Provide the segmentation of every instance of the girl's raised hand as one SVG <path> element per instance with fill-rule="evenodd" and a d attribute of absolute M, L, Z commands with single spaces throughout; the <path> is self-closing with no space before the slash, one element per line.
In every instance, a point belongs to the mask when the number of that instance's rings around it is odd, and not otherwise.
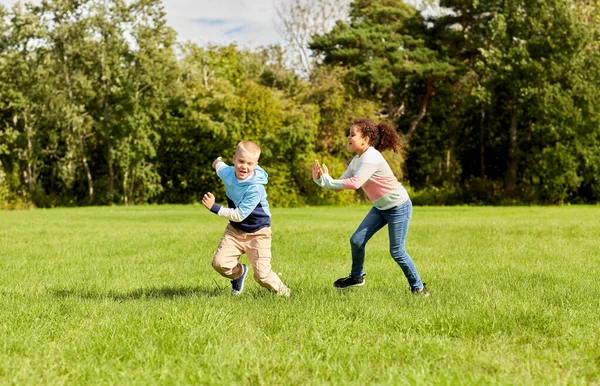
<path fill-rule="evenodd" d="M 317 180 L 321 178 L 322 173 L 321 168 L 318 161 L 316 159 L 312 165 L 312 176 L 313 180 Z"/>

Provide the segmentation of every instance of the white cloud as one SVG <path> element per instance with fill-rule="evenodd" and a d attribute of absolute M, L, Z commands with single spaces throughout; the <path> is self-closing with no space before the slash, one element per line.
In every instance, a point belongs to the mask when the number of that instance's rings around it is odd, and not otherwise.
<path fill-rule="evenodd" d="M 283 41 L 275 29 L 276 12 L 275 7 L 288 0 L 163 0 L 163 5 L 166 13 L 167 23 L 177 31 L 179 41 L 191 41 L 201 45 L 210 44 L 226 44 L 235 43 L 243 47 L 252 47 L 277 43 Z M 0 0 L 3 5 L 10 7 L 18 0 Z M 41 0 L 33 0 L 34 4 Z"/>
<path fill-rule="evenodd" d="M 168 22 L 177 32 L 180 41 L 191 41 L 203 45 L 208 43 L 219 44 L 228 44 L 234 42 L 241 46 L 248 47 L 278 43 L 281 39 L 275 29 L 275 7 L 284 0 L 163 0 Z"/>

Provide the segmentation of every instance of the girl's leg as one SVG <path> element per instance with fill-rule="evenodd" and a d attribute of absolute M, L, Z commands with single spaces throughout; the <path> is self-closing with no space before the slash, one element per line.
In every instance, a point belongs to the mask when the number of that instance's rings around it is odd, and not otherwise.
<path fill-rule="evenodd" d="M 412 203 L 410 199 L 399 207 L 382 212 L 388 223 L 388 227 L 390 243 L 390 252 L 393 258 L 402 269 L 409 283 L 411 289 L 419 289 L 423 287 L 422 282 L 415 265 L 413 261 L 406 251 L 406 240 L 410 219 L 412 215 Z"/>
<path fill-rule="evenodd" d="M 361 277 L 365 275 L 364 268 L 365 248 L 366 244 L 372 236 L 386 224 L 385 218 L 381 215 L 381 211 L 374 207 L 373 206 L 352 236 L 350 240 L 352 256 L 352 268 L 350 276 L 355 277 Z"/>

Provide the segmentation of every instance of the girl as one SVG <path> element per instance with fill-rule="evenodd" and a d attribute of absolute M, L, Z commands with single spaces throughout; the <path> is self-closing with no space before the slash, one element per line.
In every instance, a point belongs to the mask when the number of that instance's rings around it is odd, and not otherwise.
<path fill-rule="evenodd" d="M 373 205 L 371 209 L 350 239 L 352 256 L 352 268 L 349 276 L 335 281 L 334 287 L 340 289 L 364 285 L 366 274 L 363 270 L 366 244 L 373 235 L 387 224 L 390 244 L 390 254 L 403 271 L 408 281 L 412 293 L 425 296 L 429 294 L 417 271 L 413 261 L 406 251 L 405 244 L 409 223 L 412 213 L 412 203 L 405 188 L 400 184 L 380 152 L 389 149 L 399 152 L 400 146 L 400 139 L 394 128 L 386 122 L 376 123 L 367 119 L 355 119 L 348 136 L 348 150 L 356 154 L 340 179 L 332 179 L 325 164 L 322 168 L 317 160 L 312 165 L 312 178 L 319 185 L 328 190 L 355 189 L 362 188 Z"/>

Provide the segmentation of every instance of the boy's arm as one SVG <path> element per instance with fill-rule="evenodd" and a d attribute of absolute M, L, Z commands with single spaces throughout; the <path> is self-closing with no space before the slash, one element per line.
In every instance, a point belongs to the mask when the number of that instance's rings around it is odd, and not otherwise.
<path fill-rule="evenodd" d="M 260 193 L 256 187 L 248 190 L 237 208 L 227 208 L 215 203 L 211 206 L 210 211 L 233 222 L 241 222 L 250 215 L 260 202 Z"/>
<path fill-rule="evenodd" d="M 213 161 L 212 166 L 215 170 L 219 176 L 220 178 L 220 174 L 219 172 L 224 168 L 228 166 L 225 162 L 223 162 L 221 157 L 219 156 Z"/>

